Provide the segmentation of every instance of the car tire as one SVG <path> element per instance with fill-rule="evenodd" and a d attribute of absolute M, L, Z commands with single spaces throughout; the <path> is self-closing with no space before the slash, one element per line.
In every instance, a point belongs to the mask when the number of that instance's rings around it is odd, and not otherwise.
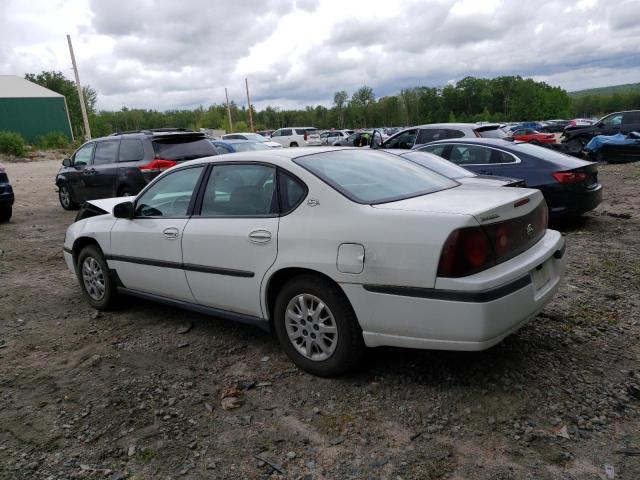
<path fill-rule="evenodd" d="M 291 148 L 297 147 L 299 146 L 297 142 L 292 142 L 290 145 Z"/>
<path fill-rule="evenodd" d="M 567 149 L 570 153 L 574 154 L 578 154 L 582 153 L 587 143 L 583 138 L 575 138 L 567 142 Z"/>
<path fill-rule="evenodd" d="M 301 369 L 311 374 L 323 377 L 337 376 L 353 368 L 361 359 L 365 350 L 362 332 L 352 307 L 338 286 L 323 278 L 312 275 L 301 275 L 290 280 L 280 291 L 275 302 L 274 315 L 274 328 L 279 341 L 287 356 Z"/>
<path fill-rule="evenodd" d="M 59 195 L 59 201 L 63 209 L 68 210 L 76 210 L 79 208 L 79 204 L 74 200 L 72 196 L 71 191 L 67 185 L 63 183 L 59 187 L 58 191 Z"/>
<path fill-rule="evenodd" d="M 0 209 L 0 222 L 8 222 L 12 216 L 12 207 L 10 206 Z"/>
<path fill-rule="evenodd" d="M 125 197 L 132 196 L 135 194 L 131 193 L 131 189 L 127 187 L 123 187 L 119 190 L 118 195 L 120 197 Z"/>
<path fill-rule="evenodd" d="M 117 289 L 117 284 L 110 274 L 108 266 L 101 251 L 97 245 L 88 245 L 82 249 L 78 257 L 76 267 L 76 271 L 79 282 L 84 295 L 88 302 L 95 308 L 99 310 L 109 310 L 118 306 L 119 302 L 119 295 Z"/>

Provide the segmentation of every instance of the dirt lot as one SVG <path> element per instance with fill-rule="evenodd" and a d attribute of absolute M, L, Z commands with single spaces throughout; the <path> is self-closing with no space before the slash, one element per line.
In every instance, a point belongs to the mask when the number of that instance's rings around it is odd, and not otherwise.
<path fill-rule="evenodd" d="M 0 225 L 0 479 L 128 478 L 133 479 L 203 478 L 576 479 L 640 479 L 640 165 L 602 165 L 600 177 L 605 187 L 606 202 L 580 222 L 559 226 L 568 237 L 568 274 L 556 299 L 530 324 L 488 352 L 466 353 L 385 349 L 370 350 L 360 371 L 336 380 L 318 379 L 300 372 L 283 356 L 273 336 L 251 328 L 134 299 L 121 311 L 97 314 L 83 301 L 76 280 L 64 266 L 61 249 L 65 230 L 76 214 L 61 210 L 52 183 L 59 162 L 7 163 L 17 198 L 12 223 Z"/>

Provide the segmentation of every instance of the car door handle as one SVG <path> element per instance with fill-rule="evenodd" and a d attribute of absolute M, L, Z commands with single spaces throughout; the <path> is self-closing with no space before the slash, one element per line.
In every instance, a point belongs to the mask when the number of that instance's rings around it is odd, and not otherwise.
<path fill-rule="evenodd" d="M 251 242 L 260 244 L 267 243 L 271 240 L 272 237 L 271 232 L 264 230 L 256 230 L 249 233 L 248 237 Z"/>
<path fill-rule="evenodd" d="M 166 228 L 163 232 L 163 234 L 167 239 L 174 240 L 172 239 L 177 239 L 179 235 L 179 231 L 177 228 L 173 227 L 168 227 L 170 228 Z"/>

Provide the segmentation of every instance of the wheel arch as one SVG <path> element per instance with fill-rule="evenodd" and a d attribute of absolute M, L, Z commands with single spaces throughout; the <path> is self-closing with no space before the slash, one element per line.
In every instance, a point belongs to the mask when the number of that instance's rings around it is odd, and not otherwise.
<path fill-rule="evenodd" d="M 87 236 L 83 236 L 74 240 L 72 248 L 72 252 L 74 263 L 74 265 L 77 264 L 78 255 L 86 246 L 91 245 L 95 245 L 100 251 L 104 255 L 103 250 L 96 238 Z"/>
<path fill-rule="evenodd" d="M 274 310 L 277 296 L 281 288 L 289 281 L 293 278 L 303 275 L 313 275 L 319 277 L 336 286 L 352 308 L 351 302 L 342 288 L 335 280 L 326 274 L 319 271 L 307 268 L 297 267 L 286 267 L 272 273 L 266 281 L 266 287 L 264 293 L 264 303 L 266 307 L 267 318 L 271 329 L 273 332 Z"/>

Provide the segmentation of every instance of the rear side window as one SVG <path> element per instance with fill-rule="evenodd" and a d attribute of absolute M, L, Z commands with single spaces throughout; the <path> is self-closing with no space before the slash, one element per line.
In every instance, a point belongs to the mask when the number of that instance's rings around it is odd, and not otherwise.
<path fill-rule="evenodd" d="M 492 159 L 494 163 L 516 163 L 516 159 L 512 154 L 502 151 L 494 150 Z"/>
<path fill-rule="evenodd" d="M 103 141 L 96 144 L 93 163 L 95 165 L 101 165 L 105 164 L 116 163 L 118 153 L 119 141 Z"/>
<path fill-rule="evenodd" d="M 415 143 L 420 144 L 428 143 L 434 141 L 444 139 L 446 138 L 446 130 L 440 129 L 420 129 Z"/>
<path fill-rule="evenodd" d="M 294 210 L 303 200 L 307 193 L 307 188 L 303 183 L 291 175 L 282 171 L 280 171 L 278 175 L 280 195 L 280 211 L 284 216 Z"/>
<path fill-rule="evenodd" d="M 277 206 L 275 182 L 276 168 L 267 166 L 250 164 L 230 164 L 215 166 L 212 171 L 203 197 L 201 215 L 205 216 L 226 217 L 263 216 L 277 213 Z"/>
<path fill-rule="evenodd" d="M 144 151 L 142 141 L 134 139 L 123 139 L 120 144 L 119 159 L 120 162 L 132 162 L 142 160 L 144 157 Z"/>
<path fill-rule="evenodd" d="M 465 137 L 465 133 L 464 132 L 460 130 L 450 129 L 444 129 L 446 138 L 450 139 L 453 138 L 461 138 Z"/>
<path fill-rule="evenodd" d="M 157 139 L 152 142 L 156 158 L 170 160 L 179 161 L 195 159 L 208 156 L 216 155 L 217 152 L 211 142 L 203 138 L 199 137 L 177 136 Z"/>
<path fill-rule="evenodd" d="M 419 151 L 423 151 L 437 155 L 441 157 L 444 157 L 443 153 L 447 145 L 443 144 L 439 144 L 437 145 L 432 145 L 420 148 Z"/>
<path fill-rule="evenodd" d="M 491 163 L 491 158 L 492 150 L 484 147 L 472 145 L 453 145 L 449 158 L 450 161 L 460 165 L 488 164 Z"/>
<path fill-rule="evenodd" d="M 624 124 L 629 124 L 633 123 L 636 124 L 640 124 L 640 111 L 630 111 L 628 112 L 624 112 L 622 122 Z"/>

